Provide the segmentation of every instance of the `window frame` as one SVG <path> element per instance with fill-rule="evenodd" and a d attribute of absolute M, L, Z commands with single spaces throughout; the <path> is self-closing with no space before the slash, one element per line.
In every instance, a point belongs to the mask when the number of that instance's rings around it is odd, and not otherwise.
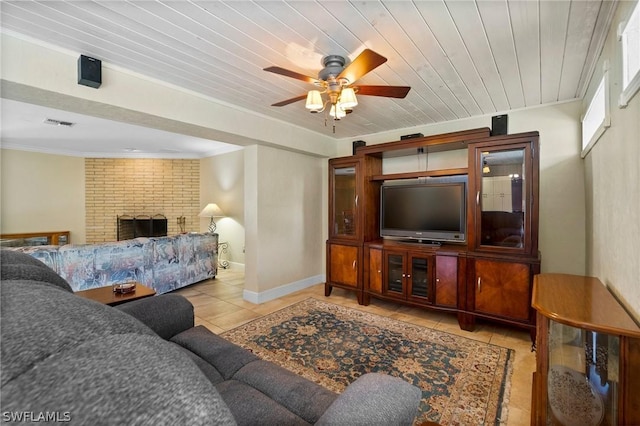
<path fill-rule="evenodd" d="M 620 43 L 621 59 L 621 67 L 622 75 L 621 81 L 623 86 L 622 91 L 619 97 L 618 104 L 620 108 L 627 107 L 628 103 L 638 91 L 640 88 L 640 67 L 636 70 L 635 75 L 631 78 L 629 78 L 626 86 L 624 86 L 627 69 L 626 65 L 628 56 L 626 50 L 627 45 L 625 36 L 629 25 L 633 19 L 637 20 L 640 27 L 640 1 L 637 2 L 626 21 L 620 23 L 618 29 L 618 39 Z M 634 41 L 640 44 L 640 30 L 637 35 L 639 39 Z M 640 57 L 636 59 L 640 61 Z"/>
<path fill-rule="evenodd" d="M 609 64 L 606 59 L 603 66 L 603 74 L 601 79 L 589 102 L 588 106 L 581 119 L 581 127 L 582 135 L 581 139 L 582 143 L 582 148 L 581 157 L 584 158 L 592 149 L 610 125 L 609 76 Z M 604 105 L 604 115 L 600 120 L 598 125 L 593 132 L 588 141 L 585 142 L 585 121 L 590 121 L 591 119 L 590 114 L 593 113 L 598 105 L 593 103 L 599 98 L 599 95 L 601 91 Z"/>

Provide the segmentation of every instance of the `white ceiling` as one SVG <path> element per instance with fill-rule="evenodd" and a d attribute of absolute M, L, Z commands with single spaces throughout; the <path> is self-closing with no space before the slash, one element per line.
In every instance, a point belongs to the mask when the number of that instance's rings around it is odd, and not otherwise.
<path fill-rule="evenodd" d="M 337 138 L 352 137 L 581 98 L 595 66 L 616 3 L 596 0 L 552 1 L 522 0 L 324 1 L 3 1 L 1 7 L 2 28 L 94 58 L 258 113 Z M 306 112 L 303 100 L 280 108 L 270 104 L 301 95 L 314 87 L 305 82 L 262 71 L 272 64 L 314 77 L 321 68 L 321 57 L 332 53 L 352 59 L 366 47 L 388 58 L 387 62 L 357 81 L 361 84 L 412 86 L 405 100 L 360 95 L 356 110 L 338 123 L 334 136 L 319 115 Z M 39 137 L 35 129 L 10 122 L 28 114 L 28 107 L 14 113 L 16 104 L 3 102 L 3 123 L 14 129 L 10 141 Z M 162 149 L 190 152 L 189 144 L 199 145 L 193 138 L 170 138 Z M 105 138 L 98 141 L 105 148 L 124 148 Z M 73 143 L 68 141 L 62 149 L 74 150 Z M 201 150 L 210 148 L 194 148 L 194 155 L 203 155 Z M 65 137 L 48 143 L 65 143 Z M 107 132 L 95 132 L 102 138 Z"/>

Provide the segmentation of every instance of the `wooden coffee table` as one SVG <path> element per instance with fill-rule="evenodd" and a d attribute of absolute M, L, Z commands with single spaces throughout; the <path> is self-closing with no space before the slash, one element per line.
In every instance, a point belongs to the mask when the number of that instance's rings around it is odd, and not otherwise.
<path fill-rule="evenodd" d="M 153 289 L 136 282 L 136 286 L 135 290 L 129 293 L 120 294 L 113 291 L 112 286 L 108 286 L 79 291 L 75 292 L 76 295 L 96 301 L 112 306 L 131 301 L 155 295 L 157 293 Z"/>

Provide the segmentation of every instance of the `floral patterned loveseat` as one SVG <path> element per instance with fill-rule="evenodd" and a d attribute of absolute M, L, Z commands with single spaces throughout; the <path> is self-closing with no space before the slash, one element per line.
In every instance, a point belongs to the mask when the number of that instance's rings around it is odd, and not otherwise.
<path fill-rule="evenodd" d="M 42 246 L 14 247 L 10 249 L 26 253 L 40 260 L 68 281 L 74 291 L 83 290 L 131 281 L 136 281 L 154 289 L 159 295 L 203 280 L 216 277 L 217 271 L 217 256 L 218 234 L 206 233 L 190 233 L 164 237 L 138 238 L 122 241 L 92 244 L 71 244 L 60 246 Z"/>

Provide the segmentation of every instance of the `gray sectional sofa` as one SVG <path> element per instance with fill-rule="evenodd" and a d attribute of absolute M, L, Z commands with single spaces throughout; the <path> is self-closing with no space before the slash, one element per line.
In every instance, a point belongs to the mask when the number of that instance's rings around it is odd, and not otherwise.
<path fill-rule="evenodd" d="M 160 295 L 111 307 L 74 295 L 66 281 L 37 259 L 21 253 L 1 249 L 0 326 L 2 340 L 0 410 L 5 421 L 11 416 L 28 419 L 70 420 L 72 424 L 207 425 L 300 425 L 315 424 L 348 425 L 409 425 L 414 421 L 421 395 L 420 389 L 398 378 L 379 374 L 363 375 L 339 395 L 280 367 L 260 359 L 248 351 L 212 333 L 204 327 L 194 327 L 193 306 L 180 295 Z"/>

